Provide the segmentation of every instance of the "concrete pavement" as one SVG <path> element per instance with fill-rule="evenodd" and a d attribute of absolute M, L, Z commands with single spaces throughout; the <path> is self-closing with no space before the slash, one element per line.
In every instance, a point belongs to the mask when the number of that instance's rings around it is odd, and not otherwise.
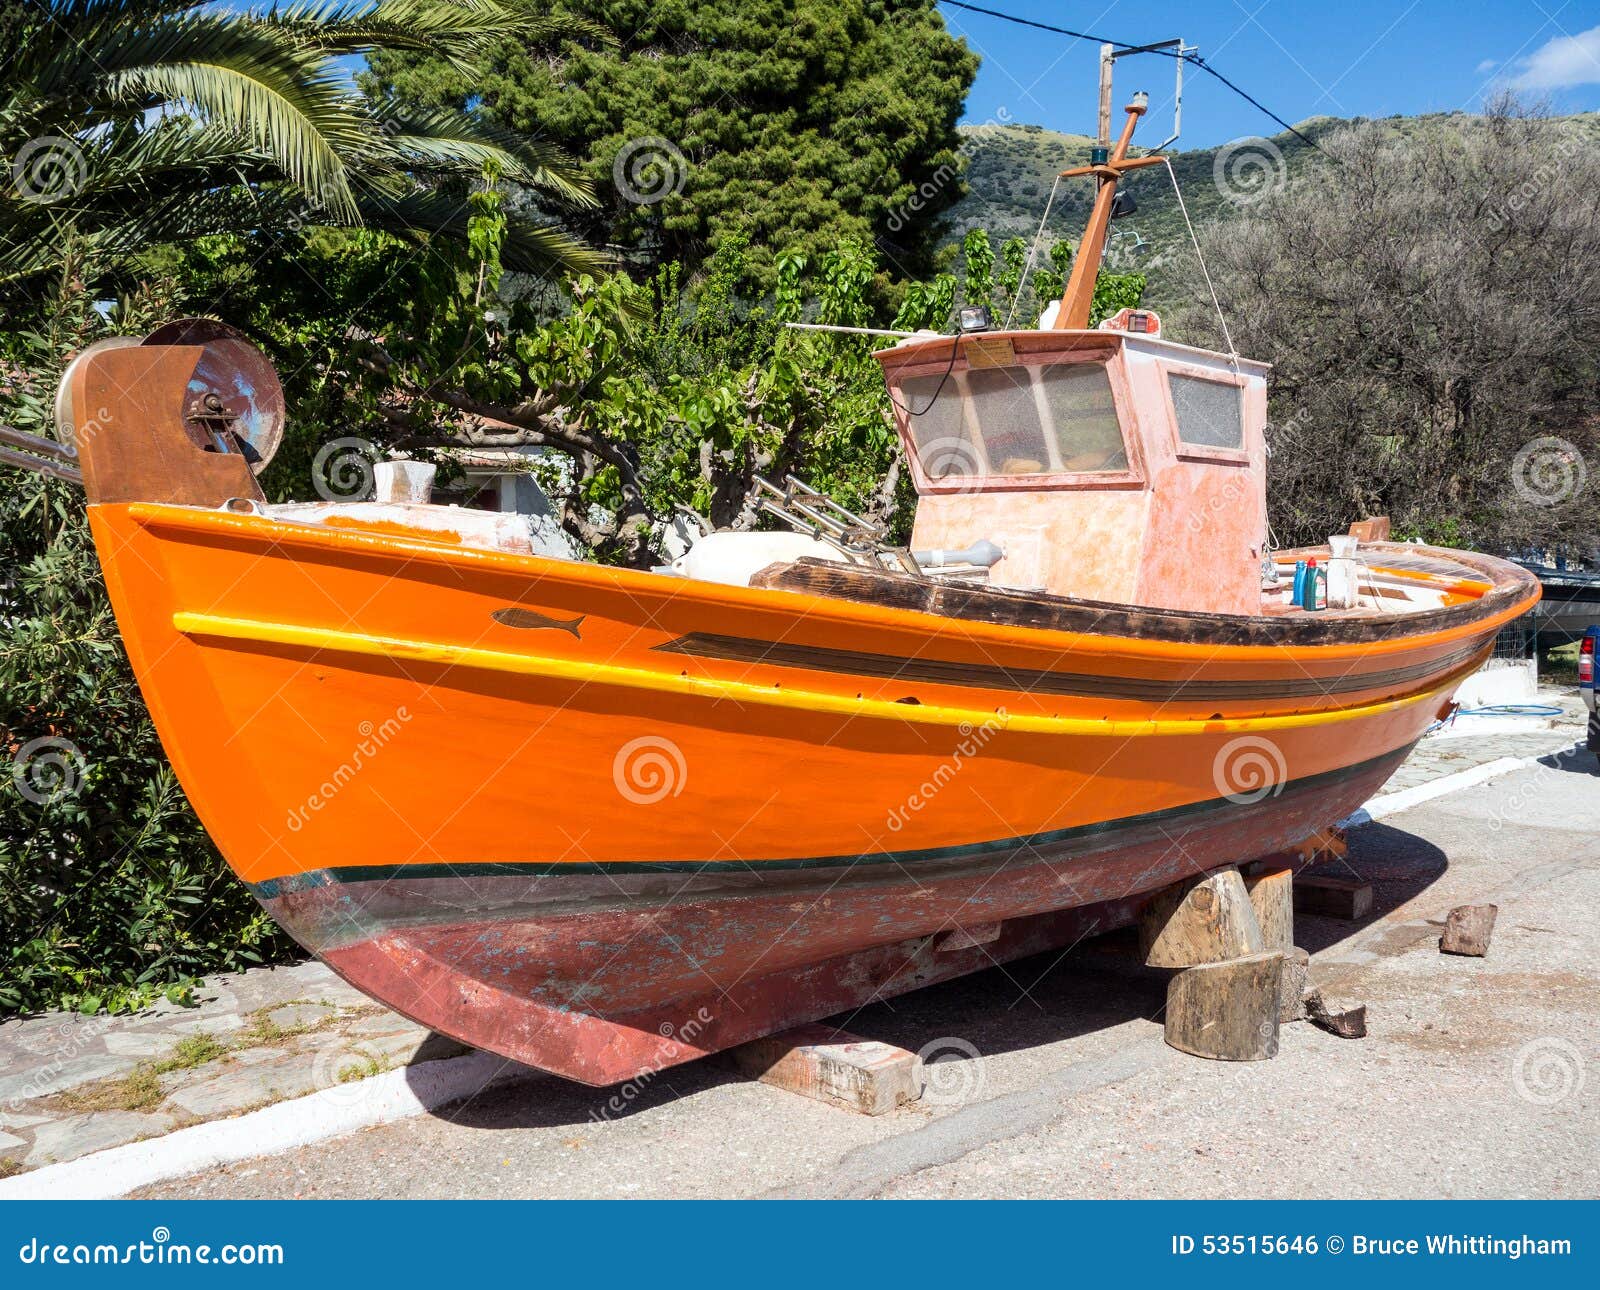
<path fill-rule="evenodd" d="M 1302 1024 L 1285 1027 L 1277 1059 L 1255 1064 L 1208 1063 L 1173 1052 L 1160 1039 L 1161 984 L 1104 945 L 1028 960 L 874 1006 L 847 1019 L 851 1031 L 937 1057 L 928 1094 L 916 1105 L 870 1120 L 742 1079 L 715 1060 L 664 1071 L 622 1099 L 541 1075 L 498 1087 L 445 1111 L 150 1187 L 139 1195 L 180 1197 L 939 1196 L 1137 1197 L 1142 1196 L 1594 1196 L 1600 1193 L 1600 782 L 1593 755 L 1577 751 L 1355 830 L 1348 868 L 1376 885 L 1376 910 L 1362 925 L 1302 917 L 1296 939 L 1313 952 L 1313 978 L 1335 1002 L 1368 1004 L 1370 1037 L 1343 1041 Z M 1451 906 L 1488 901 L 1501 905 L 1492 949 L 1483 961 L 1438 953 L 1439 927 Z"/>

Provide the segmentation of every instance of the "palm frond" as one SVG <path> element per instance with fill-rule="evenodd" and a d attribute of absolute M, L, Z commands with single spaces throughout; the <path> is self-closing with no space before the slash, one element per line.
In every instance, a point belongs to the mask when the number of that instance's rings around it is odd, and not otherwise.
<path fill-rule="evenodd" d="M 502 258 L 507 268 L 543 277 L 601 273 L 616 266 L 609 257 L 586 246 L 555 225 L 537 223 L 512 214 L 508 219 Z M 414 241 L 423 233 L 466 240 L 469 209 L 464 203 L 436 191 L 417 190 L 393 199 L 362 199 L 362 215 L 365 223 Z"/>
<path fill-rule="evenodd" d="M 461 113 L 438 110 L 419 110 L 402 113 L 386 105 L 377 113 L 387 146 L 420 169 L 441 168 L 480 172 L 486 163 L 495 162 L 507 179 L 541 190 L 573 206 L 589 208 L 598 204 L 578 166 L 567 154 L 555 146 Z"/>

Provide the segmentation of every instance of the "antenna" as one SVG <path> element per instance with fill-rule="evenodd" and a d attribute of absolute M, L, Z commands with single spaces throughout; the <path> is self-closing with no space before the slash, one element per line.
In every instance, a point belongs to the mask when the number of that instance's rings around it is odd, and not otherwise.
<path fill-rule="evenodd" d="M 1180 37 L 1173 39 L 1135 47 L 1118 48 L 1110 44 L 1102 44 L 1100 55 L 1100 122 L 1099 141 L 1102 146 L 1110 146 L 1110 130 L 1112 65 L 1116 59 L 1136 54 L 1169 52 L 1175 63 L 1174 120 L 1173 133 L 1166 139 L 1151 148 L 1151 152 L 1160 151 L 1168 147 L 1180 137 L 1184 65 L 1190 56 L 1198 52 L 1198 46 L 1188 46 Z"/>
<path fill-rule="evenodd" d="M 1165 157 L 1153 153 L 1136 159 L 1127 156 L 1137 121 L 1148 109 L 1148 95 L 1142 91 L 1135 93 L 1126 107 L 1127 118 L 1114 148 L 1111 142 L 1112 75 L 1115 59 L 1134 54 L 1160 52 L 1174 58 L 1178 65 L 1178 99 L 1175 105 L 1175 128 L 1180 124 L 1182 63 L 1189 48 L 1181 38 L 1151 44 L 1120 49 L 1109 43 L 1101 45 L 1099 97 L 1099 132 L 1089 165 L 1063 170 L 1057 178 L 1094 176 L 1098 186 L 1094 202 L 1054 324 L 1054 329 L 1081 329 L 1088 326 L 1096 277 L 1105 253 L 1118 183 L 1126 171 L 1166 161 Z M 1179 137 L 1176 132 L 1159 147 L 1165 147 Z"/>

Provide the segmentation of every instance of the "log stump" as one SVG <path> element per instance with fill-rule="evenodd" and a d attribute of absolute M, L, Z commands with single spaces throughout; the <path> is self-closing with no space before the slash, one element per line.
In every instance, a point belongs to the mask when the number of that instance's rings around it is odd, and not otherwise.
<path fill-rule="evenodd" d="M 1216 1060 L 1247 1061 L 1271 1059 L 1278 1052 L 1281 981 L 1284 955 L 1275 951 L 1191 967 L 1176 974 L 1169 983 L 1165 1019 L 1165 1040 L 1169 1046 L 1190 1054 Z"/>
<path fill-rule="evenodd" d="M 1179 882 L 1155 894 L 1142 913 L 1139 924 L 1141 957 L 1148 967 L 1185 968 L 1259 954 L 1266 948 L 1245 882 L 1237 869 L 1229 869 Z"/>
<path fill-rule="evenodd" d="M 1294 949 L 1294 871 L 1287 866 L 1257 873 L 1245 879 L 1248 895 L 1262 935 L 1264 951 L 1280 950 L 1286 953 Z"/>
<path fill-rule="evenodd" d="M 1284 956 L 1279 999 L 1279 1022 L 1286 1023 L 1302 1020 L 1306 1017 L 1305 998 L 1309 983 L 1309 953 L 1305 949 L 1291 946 Z"/>

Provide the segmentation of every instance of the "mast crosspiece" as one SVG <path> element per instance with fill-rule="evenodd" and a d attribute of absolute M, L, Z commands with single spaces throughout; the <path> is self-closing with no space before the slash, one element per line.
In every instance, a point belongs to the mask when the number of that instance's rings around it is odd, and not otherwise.
<path fill-rule="evenodd" d="M 1126 109 L 1127 115 L 1119 141 L 1106 159 L 1060 172 L 1060 179 L 1095 176 L 1099 185 L 1094 203 L 1054 325 L 1054 329 L 1082 329 L 1088 327 L 1096 278 L 1104 255 L 1118 182 L 1126 171 L 1165 162 L 1164 155 L 1130 158 L 1126 156 L 1139 117 L 1147 111 L 1147 94 L 1136 93 Z"/>

